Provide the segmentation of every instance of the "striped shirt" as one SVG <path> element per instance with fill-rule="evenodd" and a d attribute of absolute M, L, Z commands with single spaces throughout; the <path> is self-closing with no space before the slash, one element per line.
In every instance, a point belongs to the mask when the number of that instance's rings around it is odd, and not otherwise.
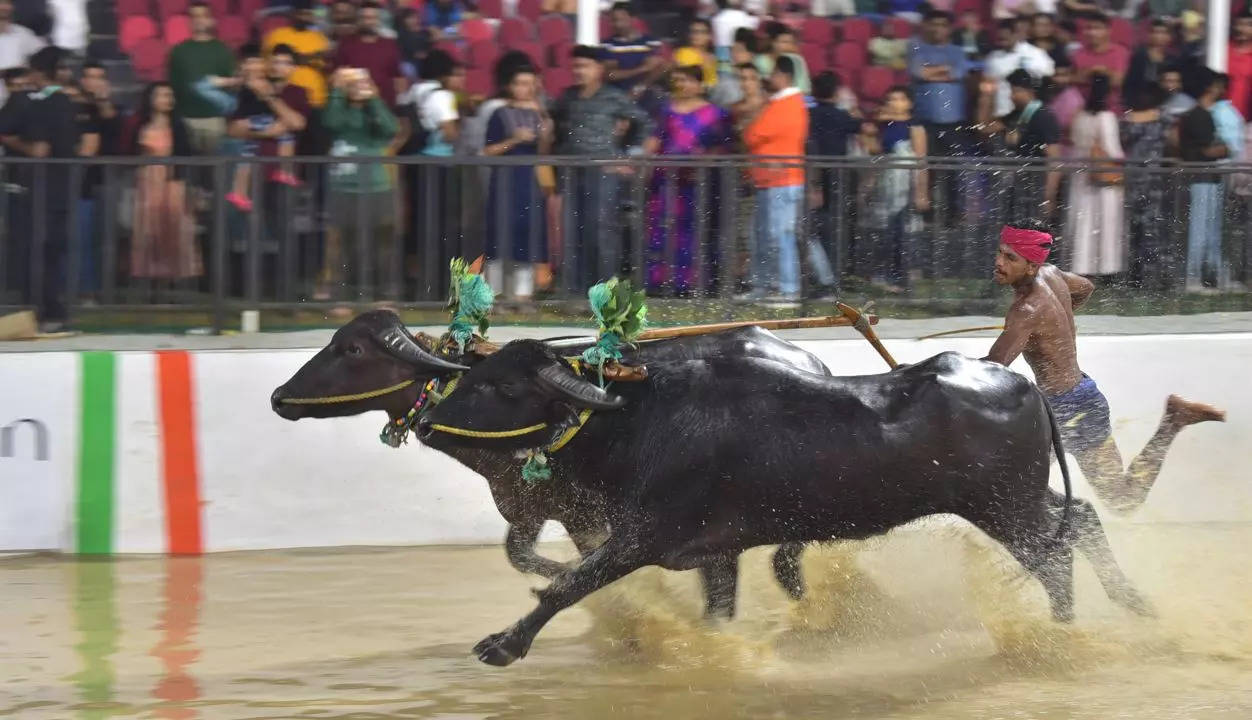
<path fill-rule="evenodd" d="M 603 46 L 606 61 L 614 61 L 618 69 L 625 70 L 632 70 L 641 66 L 660 49 L 660 42 L 646 35 L 641 35 L 631 38 L 611 37 Z M 628 90 L 640 82 L 636 79 L 628 79 L 612 83 L 621 89 Z"/>

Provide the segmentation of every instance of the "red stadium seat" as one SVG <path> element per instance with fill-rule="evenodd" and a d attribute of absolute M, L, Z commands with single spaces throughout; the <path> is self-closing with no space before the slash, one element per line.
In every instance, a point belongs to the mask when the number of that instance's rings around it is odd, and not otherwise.
<path fill-rule="evenodd" d="M 147 82 L 165 80 L 166 61 L 168 53 L 168 47 L 163 41 L 157 38 L 145 38 L 138 43 L 130 54 L 135 73 L 138 78 Z"/>
<path fill-rule="evenodd" d="M 232 4 L 231 0 L 206 0 L 211 8 L 215 19 L 219 21 L 223 18 L 232 14 Z"/>
<path fill-rule="evenodd" d="M 542 0 L 518 0 L 516 13 L 519 17 L 524 18 L 536 23 L 542 14 Z"/>
<path fill-rule="evenodd" d="M 121 20 L 131 17 L 139 16 L 152 17 L 152 8 L 150 4 L 150 0 L 117 0 L 116 9 L 117 17 Z"/>
<path fill-rule="evenodd" d="M 242 17 L 250 22 L 256 22 L 256 12 L 267 7 L 267 0 L 237 0 L 238 14 Z"/>
<path fill-rule="evenodd" d="M 505 47 L 509 50 L 519 51 L 527 55 L 533 65 L 537 68 L 542 68 L 546 57 L 545 49 L 542 45 L 536 42 L 520 42 Z"/>
<path fill-rule="evenodd" d="M 892 37 L 899 39 L 907 39 L 912 37 L 914 33 L 914 27 L 913 23 L 906 19 L 898 17 L 892 17 L 885 20 L 884 24 L 890 26 L 893 33 Z"/>
<path fill-rule="evenodd" d="M 185 15 L 188 10 L 189 0 L 157 0 L 157 4 L 160 16 L 163 18 L 169 18 L 176 15 Z"/>
<path fill-rule="evenodd" d="M 560 94 L 573 84 L 573 76 L 571 71 L 566 67 L 554 67 L 546 69 L 543 73 L 543 79 L 544 91 L 550 98 L 554 98 Z"/>
<path fill-rule="evenodd" d="M 861 100 L 877 101 L 882 99 L 894 83 L 894 72 L 889 68 L 878 66 L 865 67 L 861 74 L 859 86 Z"/>
<path fill-rule="evenodd" d="M 865 47 L 853 42 L 844 42 L 834 47 L 831 57 L 831 68 L 837 72 L 844 78 L 850 81 L 864 68 L 867 62 Z"/>
<path fill-rule="evenodd" d="M 541 18 L 538 22 L 537 27 L 539 40 L 546 46 L 551 46 L 564 41 L 573 41 L 574 33 L 570 23 L 564 16 L 552 15 Z"/>
<path fill-rule="evenodd" d="M 503 51 L 500 45 L 494 40 L 480 40 L 470 45 L 467 55 L 468 65 L 472 68 L 493 69 Z"/>
<path fill-rule="evenodd" d="M 465 86 L 465 90 L 471 95 L 489 96 L 495 93 L 496 89 L 493 84 L 493 74 L 491 69 L 485 68 L 471 68 L 466 72 Z"/>
<path fill-rule="evenodd" d="M 504 17 L 504 13 L 503 0 L 480 0 L 478 4 L 478 12 L 483 18 L 500 19 Z"/>
<path fill-rule="evenodd" d="M 502 20 L 498 29 L 498 40 L 504 46 L 509 47 L 519 42 L 528 42 L 536 39 L 534 25 L 526 18 L 506 18 Z"/>
<path fill-rule="evenodd" d="M 462 21 L 459 26 L 460 36 L 470 43 L 483 40 L 489 40 L 493 39 L 495 35 L 495 31 L 491 24 L 482 19 L 473 18 Z"/>
<path fill-rule="evenodd" d="M 289 24 L 287 18 L 280 16 L 270 16 L 262 20 L 259 27 L 260 36 L 262 40 L 271 32 L 279 28 L 285 27 Z"/>
<path fill-rule="evenodd" d="M 842 42 L 853 42 L 865 47 L 875 34 L 874 26 L 868 19 L 857 17 L 853 17 L 843 20 L 840 24 L 840 35 Z"/>
<path fill-rule="evenodd" d="M 440 42 L 435 45 L 435 49 L 441 50 L 449 55 L 459 64 L 465 64 L 466 60 L 465 53 L 458 43 L 446 40 Z"/>
<path fill-rule="evenodd" d="M 800 31 L 800 38 L 801 42 L 827 47 L 835 41 L 835 23 L 827 18 L 811 17 L 805 19 Z"/>
<path fill-rule="evenodd" d="M 1113 43 L 1121 45 L 1128 48 L 1133 48 L 1135 45 L 1136 35 L 1134 25 L 1128 20 L 1121 17 L 1113 17 L 1110 22 L 1110 37 Z"/>
<path fill-rule="evenodd" d="M 190 38 L 191 32 L 189 17 L 185 15 L 173 15 L 164 20 L 163 36 L 167 44 L 171 47 L 181 42 Z"/>
<path fill-rule="evenodd" d="M 131 53 L 141 41 L 156 37 L 158 33 L 157 25 L 150 16 L 138 15 L 124 18 L 119 29 L 119 46 L 125 53 Z"/>
<path fill-rule="evenodd" d="M 545 66 L 550 67 L 557 67 L 568 64 L 571 60 L 571 53 L 576 44 L 572 41 L 564 41 L 551 45 L 547 50 L 547 54 Z"/>
<path fill-rule="evenodd" d="M 251 33 L 251 24 L 243 18 L 235 15 L 227 15 L 218 20 L 217 34 L 220 39 L 231 48 L 236 50 L 249 41 Z"/>
<path fill-rule="evenodd" d="M 818 73 L 829 69 L 829 65 L 828 46 L 824 45 L 806 43 L 801 46 L 801 54 L 804 59 L 809 71 L 810 75 Z"/>

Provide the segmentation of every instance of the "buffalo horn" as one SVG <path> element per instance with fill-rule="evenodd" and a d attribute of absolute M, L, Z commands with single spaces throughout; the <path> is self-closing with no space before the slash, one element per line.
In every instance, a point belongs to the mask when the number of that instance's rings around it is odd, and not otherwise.
<path fill-rule="evenodd" d="M 621 408 L 626 402 L 622 397 L 609 393 L 596 385 L 576 377 L 561 365 L 553 364 L 543 367 L 538 373 L 538 381 L 550 390 L 564 396 L 577 406 L 598 410 L 613 410 Z"/>
<path fill-rule="evenodd" d="M 380 333 L 379 338 L 389 353 L 398 359 L 409 364 L 423 369 L 450 372 L 461 372 L 468 371 L 468 367 L 441 359 L 422 348 L 406 331 L 398 327 L 393 327 Z"/>

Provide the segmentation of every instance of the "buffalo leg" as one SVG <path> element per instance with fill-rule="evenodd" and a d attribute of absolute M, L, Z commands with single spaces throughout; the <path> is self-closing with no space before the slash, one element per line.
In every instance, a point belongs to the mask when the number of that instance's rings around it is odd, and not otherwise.
<path fill-rule="evenodd" d="M 716 559 L 699 569 L 706 600 L 705 619 L 732 619 L 735 615 L 738 572 L 738 556 L 728 555 Z"/>
<path fill-rule="evenodd" d="M 586 596 L 643 566 L 652 563 L 635 544 L 610 535 L 610 539 L 586 557 L 580 564 L 556 577 L 548 587 L 535 593 L 539 601 L 535 609 L 505 631 L 487 636 L 474 647 L 474 652 L 480 661 L 497 666 L 506 666 L 526 655 L 535 637 L 548 621 L 560 611 L 576 603 Z"/>
<path fill-rule="evenodd" d="M 511 565 L 520 572 L 534 574 L 551 579 L 569 569 L 567 565 L 538 555 L 535 550 L 543 524 L 543 520 L 535 521 L 529 520 L 510 524 L 505 541 L 506 556 Z"/>
<path fill-rule="evenodd" d="M 998 522 L 981 522 L 974 520 L 974 524 L 1000 543 L 1021 565 L 1041 582 L 1049 599 L 1053 619 L 1059 622 L 1070 622 L 1073 618 L 1073 552 L 1069 542 L 1049 536 L 1044 531 L 1045 523 L 1029 522 L 1027 526 L 1017 525 L 1006 526 Z"/>
<path fill-rule="evenodd" d="M 1139 615 L 1150 616 L 1154 615 L 1150 604 L 1125 575 L 1116 560 L 1097 512 L 1089 501 L 1074 497 L 1070 506 L 1070 524 L 1065 535 L 1065 540 L 1086 557 L 1091 564 L 1103 588 L 1110 600 Z M 1063 495 L 1053 492 L 1051 500 L 1053 514 L 1060 519 L 1064 510 L 1065 500 Z"/>
<path fill-rule="evenodd" d="M 783 589 L 795 600 L 799 600 L 803 597 L 804 591 L 802 572 L 800 565 L 800 557 L 803 551 L 803 545 L 799 543 L 787 543 L 779 546 L 773 556 L 772 564 L 776 579 Z"/>

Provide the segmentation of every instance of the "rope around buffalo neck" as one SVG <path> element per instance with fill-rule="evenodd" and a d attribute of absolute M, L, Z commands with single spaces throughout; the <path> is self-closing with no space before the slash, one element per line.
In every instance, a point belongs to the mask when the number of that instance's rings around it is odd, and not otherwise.
<path fill-rule="evenodd" d="M 352 402 L 380 397 L 406 388 L 414 384 L 415 380 L 410 379 L 381 389 L 354 394 L 323 397 L 305 398 L 286 398 L 281 401 L 285 404 L 302 405 L 336 404 Z"/>

